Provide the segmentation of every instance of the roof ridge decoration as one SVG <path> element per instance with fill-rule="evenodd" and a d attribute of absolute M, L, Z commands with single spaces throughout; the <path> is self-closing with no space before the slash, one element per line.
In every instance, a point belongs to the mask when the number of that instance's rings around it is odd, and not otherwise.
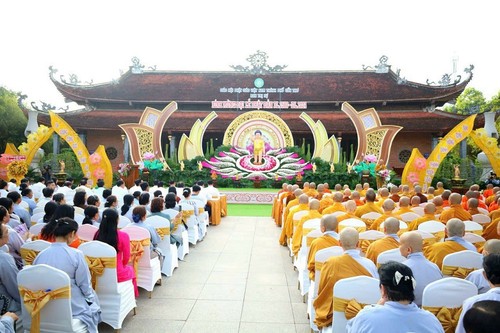
<path fill-rule="evenodd" d="M 384 55 L 382 55 L 379 59 L 379 64 L 374 66 L 376 74 L 377 73 L 388 73 L 391 67 L 391 65 L 387 64 L 388 58 L 388 56 Z M 365 66 L 363 63 L 362 68 L 364 71 L 373 69 L 373 67 L 369 66 Z"/>
<path fill-rule="evenodd" d="M 456 79 L 452 82 L 453 73 L 449 74 L 445 73 L 437 83 L 437 84 L 433 81 L 431 81 L 428 79 L 426 80 L 426 84 L 430 86 L 431 85 L 437 85 L 443 87 L 454 86 L 456 86 L 461 81 L 462 77 L 461 75 L 456 75 Z M 464 70 L 465 73 L 469 74 L 468 80 L 472 79 L 474 66 L 475 65 L 471 64 L 466 68 Z"/>
<path fill-rule="evenodd" d="M 267 53 L 259 50 L 257 52 L 249 56 L 246 60 L 250 63 L 251 67 L 250 66 L 234 65 L 229 66 L 237 72 L 245 72 L 250 74 L 263 75 L 275 72 L 281 72 L 288 65 L 277 65 L 272 67 L 266 63 L 268 58 Z"/>

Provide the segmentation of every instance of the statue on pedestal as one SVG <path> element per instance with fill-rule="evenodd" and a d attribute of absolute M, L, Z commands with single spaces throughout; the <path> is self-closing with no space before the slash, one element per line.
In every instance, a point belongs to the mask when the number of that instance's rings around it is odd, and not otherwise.
<path fill-rule="evenodd" d="M 64 173 L 65 169 L 65 162 L 62 160 L 59 161 L 60 169 L 59 173 Z"/>
<path fill-rule="evenodd" d="M 454 179 L 460 179 L 460 169 L 458 164 L 455 164 L 454 167 Z"/>

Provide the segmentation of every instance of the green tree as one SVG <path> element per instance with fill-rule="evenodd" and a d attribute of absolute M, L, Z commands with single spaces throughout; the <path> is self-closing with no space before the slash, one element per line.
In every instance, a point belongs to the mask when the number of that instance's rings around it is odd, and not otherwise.
<path fill-rule="evenodd" d="M 482 92 L 472 87 L 467 87 L 463 92 L 457 99 L 455 105 L 450 107 L 445 108 L 445 111 L 452 112 L 460 114 L 472 114 L 477 113 L 484 112 L 486 107 L 486 101 Z"/>
<path fill-rule="evenodd" d="M 17 104 L 17 97 L 15 93 L 6 89 L 7 88 L 0 87 L 0 153 L 4 152 L 8 142 L 15 144 L 16 147 L 26 140 L 24 133 L 27 124 L 27 120 L 22 111 Z"/>

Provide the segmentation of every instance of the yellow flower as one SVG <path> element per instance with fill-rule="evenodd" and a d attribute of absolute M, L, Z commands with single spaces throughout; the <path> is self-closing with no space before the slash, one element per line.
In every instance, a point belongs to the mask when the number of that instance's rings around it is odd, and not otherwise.
<path fill-rule="evenodd" d="M 487 135 L 486 130 L 483 128 L 479 128 L 481 129 L 478 129 L 475 131 L 476 135 L 480 138 L 488 136 Z"/>
<path fill-rule="evenodd" d="M 38 134 L 35 132 L 33 132 L 28 135 L 28 143 L 36 143 L 39 139 Z"/>
<path fill-rule="evenodd" d="M 491 147 L 495 147 L 497 144 L 497 140 L 493 138 L 490 137 L 486 139 L 486 145 L 491 148 Z"/>
<path fill-rule="evenodd" d="M 48 133 L 49 129 L 47 126 L 41 125 L 40 125 L 37 130 L 37 134 L 42 136 Z"/>

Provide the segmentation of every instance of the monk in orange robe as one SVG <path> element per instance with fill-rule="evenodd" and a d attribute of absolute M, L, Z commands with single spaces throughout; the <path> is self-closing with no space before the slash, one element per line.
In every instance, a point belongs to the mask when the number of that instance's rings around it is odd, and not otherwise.
<path fill-rule="evenodd" d="M 344 254 L 340 256 L 335 256 L 328 259 L 323 265 L 321 270 L 321 274 L 318 285 L 318 295 L 313 303 L 315 314 L 315 324 L 321 329 L 326 327 L 332 324 L 333 316 L 333 289 L 337 281 L 343 279 L 362 275 L 371 277 L 378 278 L 378 274 L 375 265 L 369 260 L 360 256 L 359 251 L 356 247 L 359 239 L 359 234 L 354 228 L 346 227 L 340 234 L 340 244 L 344 250 Z"/>
<path fill-rule="evenodd" d="M 370 189 L 366 191 L 366 193 L 365 198 L 366 202 L 364 205 L 360 206 L 356 209 L 355 215 L 361 218 L 364 214 L 372 212 L 376 212 L 382 214 L 383 212 L 381 208 L 377 205 L 375 204 L 376 194 L 374 190 Z"/>
<path fill-rule="evenodd" d="M 439 218 L 441 222 L 445 223 L 452 218 L 457 218 L 463 221 L 472 220 L 472 215 L 468 212 L 460 205 L 461 201 L 461 195 L 458 193 L 454 193 L 449 196 L 450 208 L 443 211 Z"/>
<path fill-rule="evenodd" d="M 440 214 L 443 212 L 443 200 L 441 196 L 438 196 L 434 198 L 432 202 L 436 207 L 435 215 Z"/>
<path fill-rule="evenodd" d="M 496 201 L 493 202 L 489 205 L 488 210 L 490 212 L 489 216 L 490 215 L 494 214 L 495 211 L 499 211 L 500 205 L 500 196 L 499 196 Z M 493 218 L 491 215 L 490 218 L 491 216 L 493 220 Z"/>
<path fill-rule="evenodd" d="M 482 237 L 486 239 L 486 240 L 493 239 L 500 239 L 499 229 L 500 225 L 500 217 L 499 217 L 488 224 L 484 229 L 482 235 Z"/>
<path fill-rule="evenodd" d="M 327 193 L 332 193 L 332 192 L 329 188 L 329 184 L 327 183 L 322 184 L 324 185 L 324 192 Z"/>
<path fill-rule="evenodd" d="M 323 209 L 322 213 L 325 214 L 330 214 L 339 211 L 346 211 L 345 207 L 342 203 L 343 197 L 342 193 L 336 191 L 333 195 L 333 204 L 330 206 Z"/>
<path fill-rule="evenodd" d="M 316 184 L 313 182 L 312 181 L 309 185 L 309 190 L 306 191 L 304 188 L 304 193 L 308 195 L 311 198 L 317 198 L 319 194 L 319 193 L 316 189 Z"/>
<path fill-rule="evenodd" d="M 277 194 L 275 202 L 273 204 L 272 212 L 272 216 L 278 226 L 281 226 L 281 222 L 279 219 L 279 215 L 282 208 L 282 204 L 283 196 L 288 193 L 288 184 L 284 183 L 283 182 L 282 188 Z M 291 184 L 290 187 L 291 189 Z"/>
<path fill-rule="evenodd" d="M 324 194 L 326 194 L 324 187 L 324 185 L 322 184 L 318 184 L 317 189 L 318 194 L 316 198 L 316 199 L 321 200 Z"/>
<path fill-rule="evenodd" d="M 320 205 L 319 212 L 323 213 L 323 210 L 327 208 L 332 205 L 333 205 L 333 195 L 329 193 L 325 193 L 322 197 L 320 201 Z"/>
<path fill-rule="evenodd" d="M 383 187 L 378 190 L 378 197 L 376 202 L 377 206 L 381 207 L 382 209 L 382 204 L 383 204 L 385 200 L 389 199 L 389 191 L 387 188 Z"/>
<path fill-rule="evenodd" d="M 493 195 L 494 194 L 493 189 L 494 188 L 493 184 L 488 184 L 487 183 L 486 188 L 483 192 L 483 196 L 486 198 L 487 198 Z"/>
<path fill-rule="evenodd" d="M 361 200 L 360 193 L 356 191 L 353 191 L 351 195 L 351 200 L 354 200 L 357 206 L 359 206 L 357 207 L 365 205 L 363 204 L 365 203 Z M 347 191 L 343 192 L 346 193 L 347 193 Z"/>
<path fill-rule="evenodd" d="M 414 213 L 411 209 L 410 202 L 410 198 L 405 196 L 402 196 L 399 202 L 399 209 L 394 213 L 397 215 L 401 215 L 407 213 Z"/>
<path fill-rule="evenodd" d="M 441 194 L 441 198 L 443 199 L 443 207 L 449 207 L 450 205 L 449 200 L 450 194 L 451 196 L 451 192 L 452 191 L 446 190 Z"/>
<path fill-rule="evenodd" d="M 471 216 L 478 214 L 482 214 L 481 213 L 478 209 L 479 205 L 479 200 L 475 198 L 470 198 L 467 203 L 467 210 Z"/>
<path fill-rule="evenodd" d="M 445 232 L 446 237 L 444 242 L 438 242 L 431 245 L 426 248 L 424 254 L 427 258 L 429 260 L 433 262 L 441 269 L 443 260 L 446 255 L 460 251 L 469 250 L 477 252 L 477 250 L 473 244 L 464 240 L 463 237 L 465 233 L 465 226 L 464 222 L 457 218 L 453 218 L 447 221 Z"/>
<path fill-rule="evenodd" d="M 283 226 L 281 225 L 285 222 L 282 220 L 286 218 L 286 215 L 283 219 L 283 214 L 286 209 L 287 204 L 292 200 L 296 198 L 294 197 L 293 192 L 293 188 L 292 184 L 287 186 L 287 191 L 282 193 L 278 198 L 278 201 L 279 209 L 276 210 L 276 216 L 275 221 L 278 226 Z"/>
<path fill-rule="evenodd" d="M 394 211 L 395 207 L 395 203 L 390 199 L 387 199 L 384 203 L 382 207 L 383 211 L 384 211 L 382 215 L 373 221 L 373 222 L 370 227 L 371 230 L 378 230 L 381 224 L 386 220 L 391 217 L 395 218 L 399 220 L 401 219 L 400 216 L 395 214 Z"/>
<path fill-rule="evenodd" d="M 316 198 L 309 201 L 309 211 L 306 215 L 302 217 L 293 233 L 292 240 L 292 252 L 296 257 L 302 245 L 303 229 L 303 225 L 306 221 L 317 218 L 321 218 L 322 214 L 318 211 L 319 207 L 319 202 Z"/>
<path fill-rule="evenodd" d="M 436 220 L 435 214 L 436 208 L 434 204 L 435 203 L 427 203 L 425 207 L 424 208 L 424 215 L 412 221 L 408 224 L 408 230 L 410 231 L 414 230 L 418 230 L 418 226 L 424 222 Z"/>
<path fill-rule="evenodd" d="M 308 209 L 308 199 L 307 195 L 300 194 L 297 198 L 296 204 L 294 206 L 292 203 L 293 201 L 290 202 L 291 207 L 286 207 L 288 208 L 286 211 L 287 214 L 285 218 L 279 241 L 281 245 L 286 246 L 287 244 L 287 239 L 291 238 L 293 231 L 293 214 L 300 210 L 304 210 Z M 302 193 L 302 192 L 299 188 L 294 192 L 297 194 Z"/>
<path fill-rule="evenodd" d="M 307 260 L 308 264 L 309 276 L 310 280 L 314 281 L 315 277 L 315 256 L 317 251 L 330 247 L 335 246 L 340 246 L 339 239 L 338 241 L 339 236 L 336 231 L 338 226 L 337 220 L 335 216 L 331 214 L 323 216 L 321 220 L 320 229 L 323 234 L 322 236 L 317 238 L 312 241 L 310 247 Z"/>
<path fill-rule="evenodd" d="M 399 238 L 397 234 L 400 229 L 400 223 L 398 219 L 393 217 L 390 217 L 384 221 L 384 229 L 385 237 L 377 240 L 372 243 L 368 246 L 365 258 L 372 260 L 376 265 L 378 255 L 383 252 L 392 249 L 399 248 L 400 244 L 399 242 Z"/>
<path fill-rule="evenodd" d="M 355 211 L 357 208 L 356 203 L 352 200 L 348 200 L 350 201 L 347 201 L 345 206 L 346 210 L 346 213 L 337 217 L 337 219 L 338 223 L 339 223 L 347 219 L 354 218 L 362 221 L 363 220 L 355 215 Z"/>
<path fill-rule="evenodd" d="M 398 191 L 398 187 L 396 186 L 392 186 L 390 189 L 390 198 L 395 202 L 399 202 L 401 197 L 399 196 Z"/>

